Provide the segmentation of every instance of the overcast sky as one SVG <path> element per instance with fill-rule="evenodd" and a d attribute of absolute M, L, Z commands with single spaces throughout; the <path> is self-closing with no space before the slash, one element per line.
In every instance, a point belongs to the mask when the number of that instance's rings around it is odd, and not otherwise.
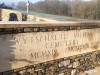
<path fill-rule="evenodd" d="M 13 3 L 17 3 L 21 1 L 23 1 L 27 2 L 28 0 L 4 0 L 0 0 L 0 3 L 5 2 L 3 3 L 9 4 Z M 44 1 L 42 0 L 29 0 L 30 1 L 34 3 L 40 1 Z"/>
<path fill-rule="evenodd" d="M 16 4 L 20 1 L 26 1 L 27 3 L 28 0 L 1 0 L 0 1 L 1 4 L 3 2 L 7 4 L 16 3 Z M 44 1 L 42 0 L 30 0 L 28 1 L 30 1 L 34 3 L 40 1 Z M 91 1 L 89 0 L 82 0 L 85 1 Z M 66 1 L 67 1 L 68 0 L 66 0 Z"/>

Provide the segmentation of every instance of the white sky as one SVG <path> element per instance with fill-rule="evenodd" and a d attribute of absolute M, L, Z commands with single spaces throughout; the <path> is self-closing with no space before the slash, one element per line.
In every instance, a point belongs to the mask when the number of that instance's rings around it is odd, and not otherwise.
<path fill-rule="evenodd" d="M 4 0 L 0 0 L 0 3 L 5 2 L 3 3 L 9 4 L 13 3 L 17 4 L 19 1 L 23 1 L 27 2 L 28 0 Z M 34 3 L 40 1 L 44 1 L 42 0 L 30 0 L 29 1 Z M 82 0 L 85 1 L 92 1 L 90 0 Z M 66 0 L 66 1 L 67 1 L 68 0 Z"/>

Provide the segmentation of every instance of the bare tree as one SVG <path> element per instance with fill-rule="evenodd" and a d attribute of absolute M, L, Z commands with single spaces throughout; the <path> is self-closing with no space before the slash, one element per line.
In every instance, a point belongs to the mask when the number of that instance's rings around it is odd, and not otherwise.
<path fill-rule="evenodd" d="M 29 9 L 32 10 L 39 12 L 47 13 L 52 14 L 60 15 L 69 16 L 81 18 L 94 19 L 100 19 L 100 9 L 99 11 L 100 7 L 100 0 L 93 0 L 89 1 L 77 0 L 43 0 L 45 1 L 40 1 L 34 4 L 30 2 L 30 5 Z M 21 9 L 25 10 L 26 8 L 26 2 L 19 2 L 17 6 L 20 10 Z"/>

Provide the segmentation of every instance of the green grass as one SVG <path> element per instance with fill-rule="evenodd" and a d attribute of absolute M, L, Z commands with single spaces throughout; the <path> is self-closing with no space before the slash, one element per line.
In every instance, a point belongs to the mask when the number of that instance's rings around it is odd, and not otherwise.
<path fill-rule="evenodd" d="M 51 19 L 63 21 L 82 21 L 87 19 L 85 19 L 73 18 L 74 17 L 65 16 L 55 15 L 43 13 L 31 11 L 28 13 L 31 15 L 42 17 Z M 21 12 L 23 13 L 26 13 L 26 11 L 24 10 L 16 10 Z"/>

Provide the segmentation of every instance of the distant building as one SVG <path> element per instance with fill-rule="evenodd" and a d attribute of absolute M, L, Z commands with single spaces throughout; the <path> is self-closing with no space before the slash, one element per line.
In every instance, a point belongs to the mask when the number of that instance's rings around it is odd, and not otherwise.
<path fill-rule="evenodd" d="M 1 5 L 0 3 L 0 8 L 8 9 L 12 9 L 13 8 L 6 5 L 5 5 L 4 1 Z"/>

